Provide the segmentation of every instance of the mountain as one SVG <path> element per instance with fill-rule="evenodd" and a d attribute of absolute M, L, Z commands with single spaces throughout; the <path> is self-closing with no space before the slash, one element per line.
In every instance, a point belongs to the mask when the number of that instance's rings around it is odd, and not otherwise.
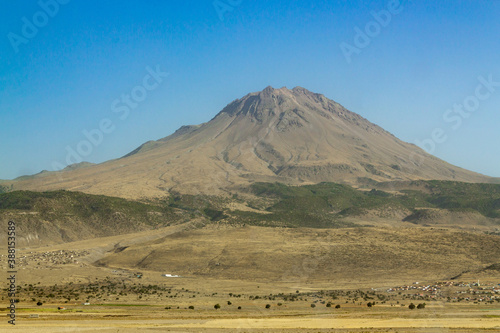
<path fill-rule="evenodd" d="M 236 191 L 256 181 L 306 184 L 326 181 L 356 185 L 384 182 L 430 179 L 472 182 L 492 182 L 494 179 L 449 164 L 425 152 L 417 146 L 402 141 L 380 127 L 322 95 L 297 87 L 292 89 L 267 87 L 262 91 L 249 94 L 230 103 L 209 122 L 195 126 L 184 126 L 171 135 L 159 140 L 147 142 L 123 157 L 97 165 L 87 165 L 83 168 L 71 168 L 58 172 L 46 172 L 27 179 L 23 178 L 13 182 L 14 189 L 45 190 L 63 189 L 130 198 L 164 197 L 169 192 L 219 194 Z"/>

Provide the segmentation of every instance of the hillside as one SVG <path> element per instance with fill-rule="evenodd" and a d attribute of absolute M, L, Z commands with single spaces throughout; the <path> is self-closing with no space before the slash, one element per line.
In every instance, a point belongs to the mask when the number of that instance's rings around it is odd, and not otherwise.
<path fill-rule="evenodd" d="M 216 196 L 182 194 L 172 192 L 168 200 L 133 201 L 120 198 L 66 191 L 43 192 L 17 191 L 0 194 L 0 220 L 4 223 L 11 219 L 17 221 L 19 240 L 23 245 L 37 246 L 153 230 L 170 225 L 197 220 L 200 227 L 211 225 L 242 226 L 249 225 L 269 227 L 308 228 L 336 228 L 390 225 L 395 227 L 424 226 L 437 225 L 465 229 L 476 229 L 498 234 L 500 226 L 500 185 L 490 184 L 477 184 L 442 181 L 418 181 L 407 184 L 411 189 L 404 189 L 397 192 L 389 192 L 375 189 L 367 190 L 356 189 L 348 185 L 332 183 L 323 183 L 312 185 L 292 186 L 276 183 L 256 183 L 247 188 L 242 195 L 235 195 L 231 198 Z"/>
<path fill-rule="evenodd" d="M 193 194 L 226 194 L 239 191 L 254 182 L 278 182 L 297 185 L 324 182 L 334 182 L 355 185 L 361 185 L 373 182 L 404 181 L 427 179 L 449 180 L 471 182 L 491 182 L 497 180 L 456 167 L 428 154 L 414 145 L 401 141 L 383 129 L 326 97 L 299 87 L 293 89 L 268 87 L 262 91 L 249 94 L 230 103 L 210 121 L 196 126 L 183 126 L 175 133 L 162 139 L 145 143 L 122 158 L 95 165 L 71 167 L 59 172 L 46 172 L 4 183 L 5 187 L 13 185 L 15 190 L 67 190 L 137 199 L 168 196 L 169 191 Z"/>
<path fill-rule="evenodd" d="M 0 220 L 3 226 L 7 224 L 8 220 L 16 221 L 17 242 L 18 246 L 37 246 L 61 243 L 136 232 L 154 229 L 178 223 L 183 219 L 182 214 L 176 214 L 173 208 L 165 205 L 141 203 L 120 198 L 92 195 L 76 192 L 63 191 L 45 192 L 17 191 L 0 195 Z M 5 232 L 0 239 L 5 240 Z"/>
<path fill-rule="evenodd" d="M 111 253 L 97 262 L 97 266 L 166 272 L 191 277 L 268 281 L 304 282 L 325 281 L 344 283 L 348 281 L 387 283 L 399 280 L 414 281 L 440 279 L 449 279 L 465 272 L 482 270 L 499 262 L 500 246 L 497 236 L 451 230 L 423 228 L 358 228 L 326 229 L 286 229 L 246 226 L 231 228 L 215 227 L 176 233 L 155 241 L 134 245 L 118 253 Z"/>

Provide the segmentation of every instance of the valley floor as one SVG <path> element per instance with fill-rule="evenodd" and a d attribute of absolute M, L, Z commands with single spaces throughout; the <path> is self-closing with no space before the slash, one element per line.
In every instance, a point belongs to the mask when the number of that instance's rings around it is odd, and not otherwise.
<path fill-rule="evenodd" d="M 31 332 L 133 332 L 144 331 L 160 332 L 367 332 L 500 332 L 500 309 L 489 306 L 431 307 L 419 312 L 400 307 L 392 307 L 381 306 L 374 309 L 367 309 L 360 307 L 348 307 L 338 311 L 322 309 L 301 312 L 293 309 L 277 309 L 260 312 L 250 309 L 245 311 L 229 310 L 166 310 L 159 306 L 119 308 L 87 306 L 73 306 L 64 311 L 53 311 L 49 308 L 26 308 L 19 312 L 16 325 L 10 328 L 6 322 L 0 323 L 0 331 Z M 28 318 L 33 314 L 39 314 L 39 318 Z"/>
<path fill-rule="evenodd" d="M 374 274 L 362 277 L 347 272 L 315 279 L 314 269 L 308 274 L 289 279 L 285 276 L 272 280 L 249 278 L 232 279 L 193 274 L 169 277 L 180 273 L 166 266 L 164 271 L 142 269 L 138 267 L 117 267 L 95 266 L 94 262 L 107 256 L 127 252 L 121 248 L 139 243 L 152 249 L 167 240 L 193 243 L 200 231 L 178 234 L 181 227 L 171 227 L 160 230 L 35 248 L 22 248 L 18 251 L 16 321 L 16 326 L 8 325 L 7 308 L 9 300 L 6 289 L 2 288 L 0 304 L 3 319 L 0 323 L 0 332 L 52 333 L 63 332 L 246 332 L 250 333 L 307 332 L 356 332 L 500 332 L 500 277 L 495 265 L 490 269 L 463 273 L 457 278 L 435 279 L 439 271 L 426 280 L 421 278 L 427 274 L 421 274 L 416 282 L 413 275 Z M 347 244 L 358 237 L 355 229 L 324 230 L 292 230 L 286 236 L 296 244 L 313 235 L 324 238 L 321 233 L 331 232 L 336 241 L 348 233 Z M 214 233 L 213 243 L 226 241 L 224 230 L 207 230 L 208 235 Z M 265 228 L 250 228 L 250 232 L 262 240 L 264 235 L 277 230 Z M 364 241 L 380 240 L 381 231 L 373 229 L 364 234 Z M 5 254 L 0 261 L 3 271 L 7 271 Z M 439 239 L 439 231 L 433 230 L 435 240 Z M 422 308 L 409 309 L 411 303 Z M 405 228 L 402 232 L 407 236 L 410 232 Z M 442 231 L 441 235 L 447 235 L 449 231 Z M 321 266 L 314 267 L 318 273 Z"/>

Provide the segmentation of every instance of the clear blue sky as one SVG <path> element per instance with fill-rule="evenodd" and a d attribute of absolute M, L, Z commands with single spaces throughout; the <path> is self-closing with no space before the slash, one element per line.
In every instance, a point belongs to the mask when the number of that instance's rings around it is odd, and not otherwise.
<path fill-rule="evenodd" d="M 404 141 L 432 140 L 435 144 L 434 154 L 450 163 L 492 176 L 500 177 L 500 84 L 479 87 L 481 101 L 475 95 L 481 77 L 500 83 L 500 1 L 402 1 L 400 8 L 387 1 L 332 1 L 220 0 L 216 9 L 213 1 L 92 1 L 74 0 L 55 8 L 52 1 L 41 0 L 52 5 L 44 10 L 37 1 L 2 1 L 0 9 L 0 179 L 7 179 L 51 169 L 54 160 L 64 165 L 68 147 L 75 149 L 85 137 L 82 131 L 97 129 L 104 118 L 112 128 L 84 159 L 91 162 L 100 162 L 122 156 L 146 141 L 165 137 L 182 125 L 206 122 L 232 100 L 270 85 L 278 88 L 300 86 L 323 94 L 386 129 Z M 170 74 L 159 84 L 147 79 L 151 90 L 123 120 L 112 108 L 113 102 L 134 89 L 138 97 L 149 69 L 157 68 Z M 467 102 L 473 111 L 465 113 L 447 113 L 454 105 Z M 348 61 L 340 45 L 358 47 Z M 392 9 L 391 18 L 381 15 L 379 24 L 371 13 Z M 434 140 L 431 133 L 439 127 L 447 140 Z M 356 35 L 369 29 L 369 43 Z"/>

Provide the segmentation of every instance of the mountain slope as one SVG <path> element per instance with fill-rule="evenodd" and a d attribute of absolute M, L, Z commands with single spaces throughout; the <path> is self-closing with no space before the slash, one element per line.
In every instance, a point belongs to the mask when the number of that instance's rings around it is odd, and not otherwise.
<path fill-rule="evenodd" d="M 37 246 L 117 235 L 155 229 L 186 221 L 182 213 L 164 204 L 142 203 L 121 198 L 92 195 L 77 192 L 61 191 L 42 192 L 20 191 L 16 191 L 8 193 L 0 194 L 0 224 L 6 229 L 8 220 L 16 221 L 17 245 L 22 246 Z M 6 244 L 7 233 L 0 235 L 1 243 Z"/>
<path fill-rule="evenodd" d="M 356 185 L 368 181 L 398 181 L 422 179 L 435 179 L 474 182 L 491 182 L 491 178 L 456 167 L 426 153 L 417 146 L 403 142 L 381 128 L 320 94 L 316 94 L 299 87 L 293 89 L 268 87 L 262 91 L 249 94 L 229 104 L 209 122 L 196 126 L 185 126 L 166 138 L 146 143 L 120 159 L 84 168 L 54 173 L 44 173 L 30 179 L 22 179 L 14 183 L 14 189 L 54 190 L 64 189 L 131 198 L 158 197 L 167 195 L 169 191 L 218 194 L 235 190 L 256 181 L 276 181 L 294 184 L 330 181 Z"/>

